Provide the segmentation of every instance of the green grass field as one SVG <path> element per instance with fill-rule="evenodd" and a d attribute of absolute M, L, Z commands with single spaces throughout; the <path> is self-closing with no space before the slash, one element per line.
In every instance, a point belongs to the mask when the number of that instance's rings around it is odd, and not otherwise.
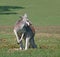
<path fill-rule="evenodd" d="M 0 0 L 0 57 L 60 57 L 60 0 Z M 37 49 L 34 49 L 30 48 L 29 50 L 25 51 L 24 50 L 22 51 L 18 50 L 20 51 L 18 51 L 13 48 L 19 48 L 19 44 L 18 46 L 17 43 L 16 38 L 13 32 L 13 27 L 15 23 L 19 18 L 19 17 L 23 15 L 25 13 L 27 13 L 28 17 L 32 22 L 35 27 L 36 30 L 35 41 L 37 45 Z"/>

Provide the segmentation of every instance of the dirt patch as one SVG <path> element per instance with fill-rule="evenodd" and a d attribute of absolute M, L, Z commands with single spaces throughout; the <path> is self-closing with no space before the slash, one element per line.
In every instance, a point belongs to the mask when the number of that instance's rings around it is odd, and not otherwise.
<path fill-rule="evenodd" d="M 42 45 L 38 48 L 43 49 L 52 49 L 53 50 L 57 48 L 58 47 L 54 45 L 48 46 L 50 45 Z"/>
<path fill-rule="evenodd" d="M 0 42 L 7 42 L 7 40 L 5 39 L 0 39 Z"/>
<path fill-rule="evenodd" d="M 53 36 L 56 37 L 60 37 L 60 26 L 35 26 L 36 34 L 36 36 L 40 37 L 41 36 L 45 36 L 49 37 Z M 4 34 L 9 34 L 12 35 L 10 34 L 14 35 L 13 32 L 13 26 L 0 26 L 0 33 L 2 34 L 6 33 Z"/>
<path fill-rule="evenodd" d="M 60 34 L 60 26 L 35 26 L 35 29 L 37 33 L 56 33 Z M 9 31 L 13 30 L 13 26 L 0 26 L 0 31 Z"/>
<path fill-rule="evenodd" d="M 14 48 L 12 49 L 8 49 L 7 53 L 12 53 L 16 51 L 17 51 L 21 50 L 18 48 Z"/>
<path fill-rule="evenodd" d="M 51 37 L 60 38 L 60 34 L 56 34 L 46 33 L 36 33 L 36 35 L 34 36 L 39 37 L 47 37 L 47 38 Z"/>
<path fill-rule="evenodd" d="M 60 26 L 38 26 L 40 27 L 35 27 L 37 33 L 56 33 L 60 34 Z"/>
<path fill-rule="evenodd" d="M 0 26 L 0 28 L 6 29 L 9 28 L 13 28 L 13 26 Z"/>
<path fill-rule="evenodd" d="M 11 51 L 15 51 L 16 50 L 17 51 L 21 49 L 18 48 L 12 48 L 8 50 Z"/>

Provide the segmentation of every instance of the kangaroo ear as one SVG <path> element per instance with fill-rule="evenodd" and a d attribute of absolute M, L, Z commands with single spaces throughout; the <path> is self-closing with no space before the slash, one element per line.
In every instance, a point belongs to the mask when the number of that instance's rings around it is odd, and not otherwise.
<path fill-rule="evenodd" d="M 27 18 L 27 14 L 25 13 L 23 17 L 26 18 Z"/>

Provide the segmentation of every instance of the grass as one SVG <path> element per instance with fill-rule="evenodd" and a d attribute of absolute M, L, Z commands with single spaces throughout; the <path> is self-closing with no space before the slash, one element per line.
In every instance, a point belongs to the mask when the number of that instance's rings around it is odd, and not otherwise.
<path fill-rule="evenodd" d="M 0 28 L 1 32 L 0 30 L 0 45 L 1 43 L 0 48 L 0 57 L 6 57 L 4 56 L 13 57 L 18 57 L 16 56 L 21 57 L 19 56 L 23 57 L 27 57 L 25 56 L 30 57 L 41 57 L 39 56 L 44 57 L 60 57 L 60 34 L 56 33 L 44 33 L 41 31 L 42 32 L 37 32 L 37 31 L 36 29 L 35 41 L 37 45 L 37 49 L 33 49 L 31 48 L 26 51 L 22 50 L 24 51 L 16 50 L 15 49 L 15 48 L 19 48 L 19 46 L 16 41 L 16 39 L 11 27 L 6 27 L 2 29 L 1 28 L 3 27 Z M 49 32 L 49 31 L 48 30 L 48 32 Z"/>
<path fill-rule="evenodd" d="M 60 0 L 31 0 L 33 1 L 29 0 L 20 0 L 22 1 L 18 0 L 0 0 L 0 57 L 60 57 Z M 38 48 L 36 49 L 34 49 L 30 48 L 29 50 L 25 51 L 24 50 L 22 51 L 18 50 L 20 51 L 14 50 L 14 48 L 19 48 L 19 44 L 18 46 L 17 43 L 16 38 L 13 32 L 13 27 L 16 21 L 17 20 L 18 20 L 20 16 L 24 14 L 25 13 L 29 14 L 28 15 L 28 17 L 32 22 L 33 24 L 36 28 L 35 42 L 36 42 Z"/>
<path fill-rule="evenodd" d="M 20 1 L 12 0 L 14 1 L 11 0 L 9 3 L 9 0 L 0 0 L 0 25 L 14 25 L 15 21 L 20 18 L 18 17 L 22 15 L 25 13 L 29 14 L 28 15 L 28 18 L 32 21 L 35 26 L 38 26 L 36 25 L 41 26 L 50 26 L 54 25 L 59 26 L 60 24 L 60 2 L 59 4 L 60 1 L 59 0 L 55 1 L 57 0 L 49 0 L 51 1 L 47 0 L 40 0 L 34 1 L 35 0 L 30 1 L 30 0 L 25 1 L 27 0 Z M 7 22 L 6 23 L 6 21 L 7 21 Z M 5 22 L 5 23 L 4 24 L 4 22 Z"/>

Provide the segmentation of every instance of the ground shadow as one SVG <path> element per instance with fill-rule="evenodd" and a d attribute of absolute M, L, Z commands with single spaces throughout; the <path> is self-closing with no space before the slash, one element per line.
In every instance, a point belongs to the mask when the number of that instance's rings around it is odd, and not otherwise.
<path fill-rule="evenodd" d="M 26 7 L 16 6 L 0 6 L 0 15 L 7 14 L 16 14 L 18 13 L 14 12 L 14 10 L 19 9 L 20 10 L 25 8 Z"/>

